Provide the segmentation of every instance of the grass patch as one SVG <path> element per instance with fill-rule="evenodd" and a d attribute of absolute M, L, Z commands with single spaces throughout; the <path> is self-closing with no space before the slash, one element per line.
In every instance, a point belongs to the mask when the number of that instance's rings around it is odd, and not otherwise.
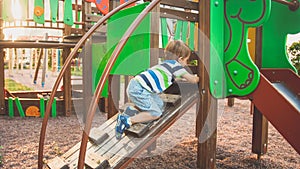
<path fill-rule="evenodd" d="M 78 69 L 76 69 L 72 68 L 71 71 L 71 75 L 76 76 L 82 76 L 82 70 Z"/>
<path fill-rule="evenodd" d="M 18 83 L 15 81 L 11 79 L 5 79 L 5 88 L 9 91 L 33 91 L 33 88 L 31 88 L 20 83 Z"/>

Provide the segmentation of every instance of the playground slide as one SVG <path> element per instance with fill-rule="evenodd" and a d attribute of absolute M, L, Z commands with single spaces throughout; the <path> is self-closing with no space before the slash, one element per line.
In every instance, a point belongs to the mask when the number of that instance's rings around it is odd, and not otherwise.
<path fill-rule="evenodd" d="M 288 69 L 262 69 L 261 72 L 261 77 L 260 82 L 256 90 L 250 95 L 250 99 L 259 110 L 281 134 L 300 155 L 300 90 L 300 77 L 292 71 Z"/>

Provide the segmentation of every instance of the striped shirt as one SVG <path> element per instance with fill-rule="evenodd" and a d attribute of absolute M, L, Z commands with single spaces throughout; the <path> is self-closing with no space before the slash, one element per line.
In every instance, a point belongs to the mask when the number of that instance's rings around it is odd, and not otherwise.
<path fill-rule="evenodd" d="M 175 77 L 180 77 L 185 74 L 188 73 L 180 63 L 175 60 L 167 60 L 162 63 L 154 66 L 138 75 L 135 78 L 144 88 L 151 92 L 156 93 L 160 93 L 167 89 L 173 82 Z"/>

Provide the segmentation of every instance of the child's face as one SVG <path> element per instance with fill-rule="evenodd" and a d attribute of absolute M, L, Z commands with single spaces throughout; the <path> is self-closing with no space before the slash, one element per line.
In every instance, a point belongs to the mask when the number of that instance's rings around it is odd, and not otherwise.
<path fill-rule="evenodd" d="M 189 60 L 189 56 L 187 57 L 183 57 L 185 58 L 181 57 L 179 58 L 178 61 L 183 67 L 187 66 L 188 60 Z"/>

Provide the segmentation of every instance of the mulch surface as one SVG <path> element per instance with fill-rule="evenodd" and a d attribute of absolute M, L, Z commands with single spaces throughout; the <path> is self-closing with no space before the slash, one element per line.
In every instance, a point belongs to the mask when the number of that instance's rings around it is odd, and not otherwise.
<path fill-rule="evenodd" d="M 300 156 L 277 131 L 269 122 L 269 141 L 267 154 L 263 155 L 261 160 L 257 160 L 256 155 L 251 153 L 252 131 L 252 115 L 249 113 L 250 105 L 249 101 L 241 100 L 235 100 L 235 105 L 232 107 L 227 107 L 225 102 L 221 102 L 219 108 L 217 131 L 218 135 L 217 140 L 216 163 L 216 168 L 226 168 L 230 169 L 241 168 L 273 168 L 294 169 L 300 167 Z M 195 136 L 195 122 L 196 112 L 195 106 L 168 129 L 157 141 L 155 150 L 151 152 L 145 151 L 136 158 L 127 168 L 133 169 L 140 168 L 176 168 L 180 169 L 189 168 L 196 168 L 197 154 L 197 143 L 198 139 Z M 2 155 L 2 162 L 0 168 L 10 169 L 37 168 L 39 138 L 42 122 L 42 118 L 28 117 L 22 118 L 18 117 L 10 118 L 7 116 L 0 116 L 0 144 L 3 148 L 0 151 Z M 64 117 L 50 118 L 47 129 L 47 136 L 44 148 L 44 159 L 46 161 L 63 154 L 81 140 L 82 130 L 82 125 L 79 119 L 75 114 L 69 117 Z M 105 113 L 99 113 L 94 121 L 93 127 L 101 124 L 105 121 L 106 117 Z"/>

